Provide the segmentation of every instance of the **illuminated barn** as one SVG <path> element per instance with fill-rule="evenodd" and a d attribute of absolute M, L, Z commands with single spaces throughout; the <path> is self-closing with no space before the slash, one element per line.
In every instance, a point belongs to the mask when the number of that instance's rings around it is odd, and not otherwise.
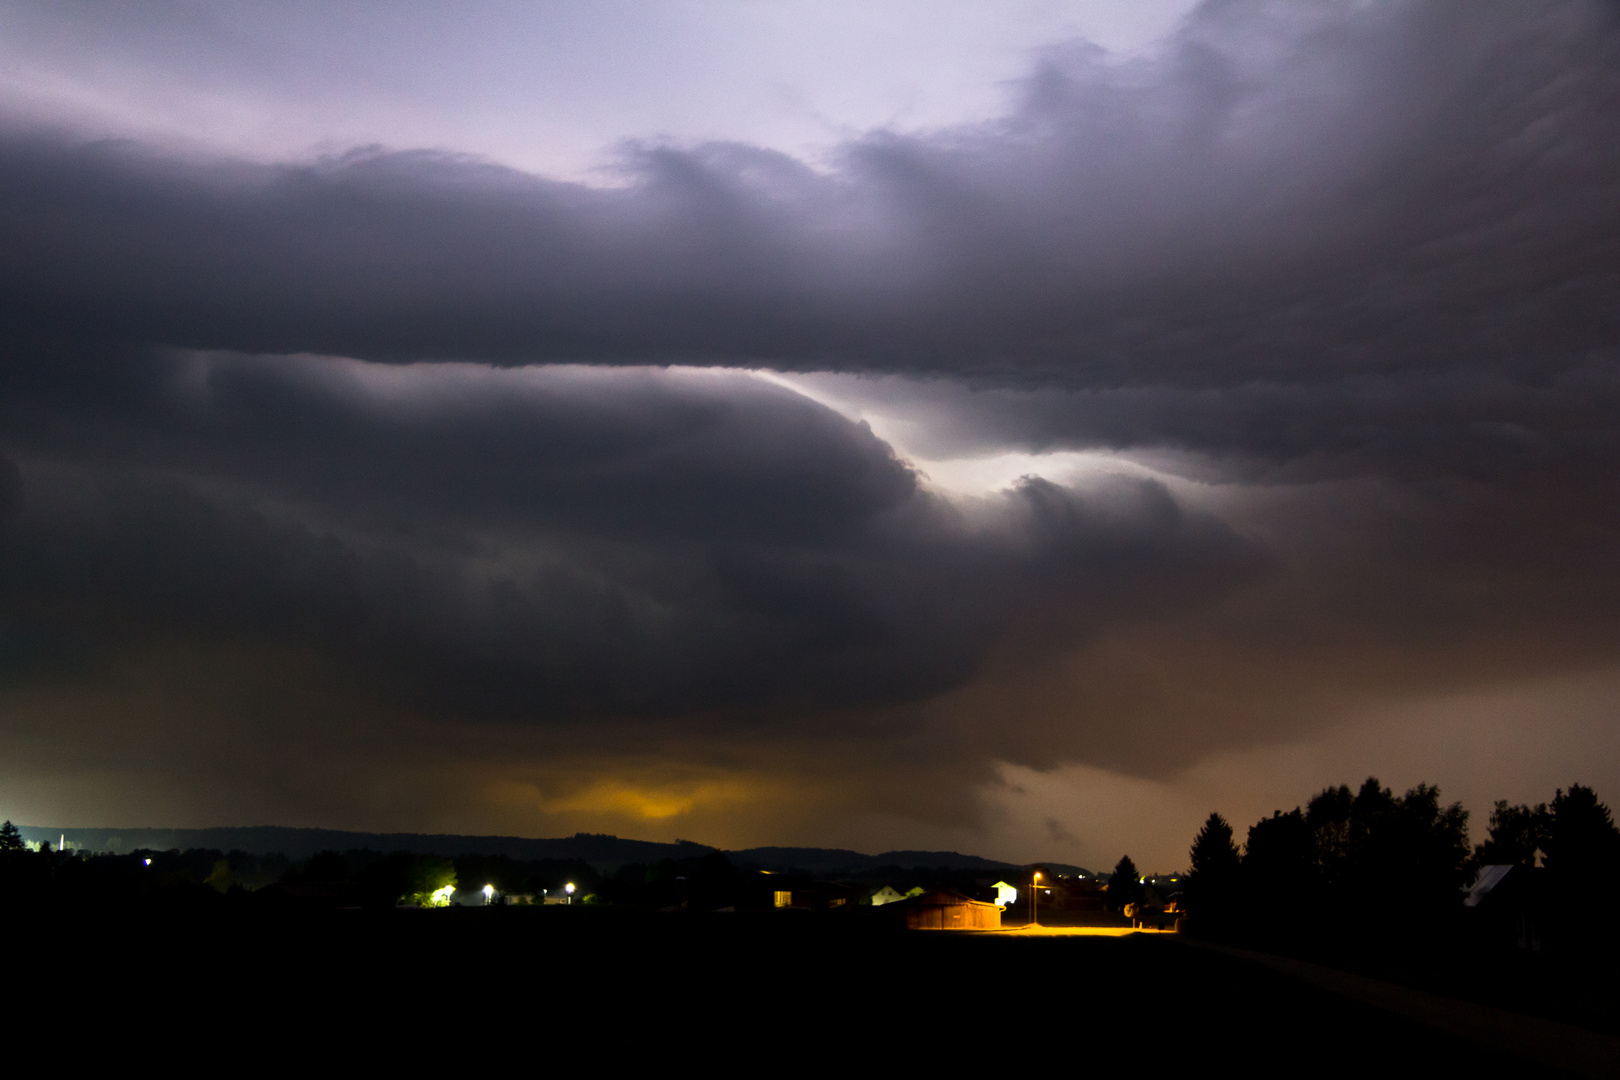
<path fill-rule="evenodd" d="M 992 931 L 1001 929 L 1001 911 L 996 905 L 976 900 L 954 890 L 940 889 L 927 892 L 886 906 L 883 910 L 897 917 L 903 916 L 907 929 L 934 930 L 963 930 Z"/>

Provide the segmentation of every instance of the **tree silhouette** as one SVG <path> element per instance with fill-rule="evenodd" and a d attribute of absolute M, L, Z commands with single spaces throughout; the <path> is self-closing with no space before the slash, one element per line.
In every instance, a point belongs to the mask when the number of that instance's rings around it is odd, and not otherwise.
<path fill-rule="evenodd" d="M 1191 868 L 1190 879 L 1195 880 L 1201 876 L 1208 878 L 1229 878 L 1235 874 L 1240 863 L 1240 855 L 1234 840 L 1232 827 L 1219 813 L 1211 813 L 1195 839 L 1190 852 Z"/>
<path fill-rule="evenodd" d="M 1304 820 L 1311 833 L 1323 901 L 1342 925 L 1357 925 L 1372 933 L 1386 933 L 1398 926 L 1416 933 L 1418 924 L 1459 908 L 1472 854 L 1467 841 L 1467 814 L 1459 804 L 1440 805 L 1438 788 L 1422 783 L 1398 797 L 1370 776 L 1353 795 L 1345 786 L 1327 788 L 1309 802 Z"/>
<path fill-rule="evenodd" d="M 1436 913 L 1460 908 L 1462 891 L 1467 883 L 1472 852 L 1467 840 L 1467 812 L 1457 803 L 1442 808 L 1437 787 L 1421 783 L 1397 799 L 1384 836 L 1382 860 L 1405 885 L 1406 910 L 1420 909 Z"/>
<path fill-rule="evenodd" d="M 1242 861 L 1245 878 L 1255 890 L 1263 895 L 1282 890 L 1313 892 L 1316 882 L 1317 852 L 1315 836 L 1303 812 L 1298 807 L 1286 814 L 1276 810 L 1271 818 L 1263 818 L 1249 829 Z"/>
<path fill-rule="evenodd" d="M 1589 916 L 1595 905 L 1610 896 L 1620 881 L 1620 831 L 1616 830 L 1609 808 L 1599 801 L 1593 789 L 1575 783 L 1566 791 L 1559 789 L 1550 805 L 1544 844 L 1548 900 L 1551 906 L 1551 935 L 1559 947 L 1612 953 L 1620 949 L 1620 929 L 1605 919 L 1594 919 Z"/>
<path fill-rule="evenodd" d="M 1376 778 L 1370 776 L 1357 791 L 1351 803 L 1346 832 L 1345 860 L 1342 870 L 1347 872 L 1348 882 L 1360 892 L 1374 882 L 1388 883 L 1400 860 L 1386 840 L 1390 833 L 1399 807 L 1391 789 L 1381 786 Z"/>
<path fill-rule="evenodd" d="M 1117 912 L 1123 912 L 1127 905 L 1140 903 L 1145 898 L 1145 890 L 1140 880 L 1140 874 L 1131 858 L 1127 855 L 1122 857 L 1116 865 L 1108 885 L 1107 896 L 1108 906 Z"/>
<path fill-rule="evenodd" d="M 1318 869 L 1316 837 L 1303 811 L 1297 807 L 1286 814 L 1277 811 L 1250 827 L 1242 859 L 1242 896 L 1249 919 L 1270 938 L 1291 936 L 1304 929 L 1312 913 L 1321 906 L 1321 877 Z"/>
<path fill-rule="evenodd" d="M 1476 849 L 1475 862 L 1482 865 L 1518 865 L 1528 867 L 1534 866 L 1537 849 L 1545 850 L 1546 837 L 1550 824 L 1550 813 L 1546 804 L 1539 804 L 1533 808 L 1526 805 L 1511 805 L 1505 800 L 1497 800 L 1491 814 L 1487 840 Z"/>
<path fill-rule="evenodd" d="M 1558 790 L 1551 805 L 1544 846 L 1546 868 L 1562 877 L 1572 877 L 1577 874 L 1608 874 L 1620 856 L 1620 830 L 1616 829 L 1609 808 L 1598 800 L 1593 789 L 1575 783 L 1568 791 Z"/>
<path fill-rule="evenodd" d="M 361 903 L 369 907 L 391 907 L 397 904 L 424 906 L 439 906 L 449 902 L 449 894 L 440 892 L 447 886 L 453 889 L 458 883 L 454 861 L 442 857 L 404 852 L 395 852 L 364 867 L 359 876 Z"/>
<path fill-rule="evenodd" d="M 449 891 L 455 888 L 458 882 L 453 860 L 427 855 L 417 855 L 412 861 L 410 868 L 411 875 L 407 893 L 408 902 L 421 906 L 443 906 L 449 903 Z"/>
<path fill-rule="evenodd" d="M 1330 888 L 1339 884 L 1338 879 L 1347 860 L 1350 847 L 1350 821 L 1354 799 L 1347 785 L 1326 788 L 1307 803 L 1305 820 L 1312 836 L 1313 856 L 1320 879 Z"/>
<path fill-rule="evenodd" d="M 1196 914 L 1218 918 L 1226 914 L 1233 906 L 1240 868 L 1240 857 L 1230 824 L 1218 813 L 1211 813 L 1195 839 L 1190 851 L 1191 868 L 1184 891 L 1188 910 Z"/>
<path fill-rule="evenodd" d="M 21 836 L 19 830 L 10 820 L 6 820 L 0 827 L 0 852 L 22 851 L 27 848 Z"/>

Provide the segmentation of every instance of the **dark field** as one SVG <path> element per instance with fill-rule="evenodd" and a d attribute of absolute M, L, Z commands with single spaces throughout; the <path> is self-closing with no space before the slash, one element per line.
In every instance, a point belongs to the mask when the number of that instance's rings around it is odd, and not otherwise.
<path fill-rule="evenodd" d="M 327 912 L 50 919 L 20 930 L 10 956 L 8 985 L 38 1018 L 115 1039 L 163 1040 L 202 1032 L 226 1045 L 322 1031 L 344 1046 L 434 1056 L 445 1039 L 519 1040 L 538 1071 L 563 1057 L 624 1062 L 645 1056 L 674 1064 L 695 1056 L 765 1053 L 779 1066 L 929 1068 L 957 1076 L 1005 1063 L 1041 1076 L 1099 1066 L 1224 1072 L 1235 1066 L 1247 1075 L 1496 1075 L 1509 1064 L 1497 1053 L 1226 956 L 1196 949 L 1168 936 L 1103 939 L 907 933 L 788 913 L 684 918 L 575 907 Z M 1560 1075 L 1512 1061 L 1513 1075 Z"/>

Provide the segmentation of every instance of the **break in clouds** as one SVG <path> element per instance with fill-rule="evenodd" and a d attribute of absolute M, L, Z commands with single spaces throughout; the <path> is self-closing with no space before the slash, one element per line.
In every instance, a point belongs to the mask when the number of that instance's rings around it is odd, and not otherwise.
<path fill-rule="evenodd" d="M 931 133 L 872 132 L 814 164 L 741 144 L 625 144 L 611 185 L 564 184 L 443 151 L 367 148 L 277 166 L 224 161 L 13 122 L 0 133 L 0 422 L 5 672 L 21 746 L 47 745 L 41 702 L 157 656 L 274 655 L 290 674 L 268 693 L 355 703 L 408 756 L 418 731 L 499 730 L 533 753 L 554 736 L 604 770 L 652 745 L 718 766 L 735 741 L 766 776 L 841 770 L 857 787 L 964 792 L 998 760 L 1045 769 L 1070 761 L 1155 775 L 1212 754 L 1331 726 L 1354 703 L 1614 664 L 1619 617 L 1620 13 L 1611 3 L 1318 5 L 1204 4 L 1157 52 L 1127 62 L 1080 44 L 1046 50 L 999 121 Z M 1070 451 L 1102 453 L 1092 471 L 963 496 L 929 482 L 925 460 Z M 168 682 L 138 715 L 198 707 Z M 183 766 L 207 770 L 225 752 L 196 737 Z M 251 709 L 206 724 L 256 725 Z"/>

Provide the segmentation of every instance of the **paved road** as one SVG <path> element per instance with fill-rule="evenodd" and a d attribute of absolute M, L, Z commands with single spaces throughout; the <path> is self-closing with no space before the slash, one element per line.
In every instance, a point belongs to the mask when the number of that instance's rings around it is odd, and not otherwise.
<path fill-rule="evenodd" d="M 1241 958 L 1350 999 L 1406 1017 L 1534 1063 L 1565 1070 L 1576 1075 L 1611 1080 L 1620 1076 L 1620 1039 L 1570 1025 L 1440 996 L 1290 958 L 1180 938 L 1184 944 Z"/>
<path fill-rule="evenodd" d="M 1005 927 L 996 933 L 1014 934 L 1022 936 L 1061 937 L 1121 937 L 1137 934 L 1144 934 L 1150 936 L 1175 936 L 1173 931 L 1140 930 L 1127 927 L 1022 925 Z"/>

